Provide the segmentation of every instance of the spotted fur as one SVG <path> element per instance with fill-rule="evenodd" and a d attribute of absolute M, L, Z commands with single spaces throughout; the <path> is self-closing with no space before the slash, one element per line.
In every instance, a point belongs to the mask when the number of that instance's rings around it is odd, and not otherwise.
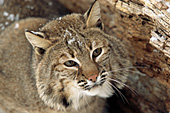
<path fill-rule="evenodd" d="M 27 84 L 27 80 L 22 82 L 26 85 L 23 87 L 33 87 L 32 89 L 26 88 L 24 94 L 25 95 L 30 94 L 30 96 L 24 97 L 27 102 L 31 97 L 32 99 L 30 103 L 34 103 L 34 109 L 41 109 L 40 113 L 47 113 L 47 111 L 51 113 L 55 112 L 60 113 L 102 113 L 105 105 L 105 98 L 112 96 L 117 89 L 121 89 L 126 81 L 129 74 L 127 70 L 116 71 L 120 69 L 131 66 L 126 50 L 123 44 L 115 37 L 107 35 L 103 30 L 103 24 L 101 20 L 99 3 L 96 1 L 88 11 L 84 15 L 78 14 L 71 14 L 46 23 L 43 27 L 36 31 L 26 30 L 25 35 L 28 41 L 32 46 L 34 50 L 30 62 L 32 63 L 28 63 L 23 70 L 31 66 L 32 76 L 27 76 L 31 82 L 31 84 Z M 20 108 L 25 108 L 26 111 L 35 113 L 35 110 L 29 109 L 28 105 L 24 105 Z M 18 102 L 19 105 L 24 102 Z M 19 78 L 22 79 L 26 76 Z M 25 54 L 27 52 L 22 52 Z M 41 103 L 45 103 L 45 105 Z"/>
<path fill-rule="evenodd" d="M 102 31 L 102 27 L 98 25 L 102 25 L 101 21 L 99 6 L 98 2 L 95 2 L 88 12 L 84 14 L 86 15 L 74 14 L 68 15 L 56 20 L 54 20 L 48 23 L 38 32 L 33 32 L 27 31 L 26 35 L 31 44 L 35 47 L 44 49 L 44 53 L 37 56 L 41 58 L 36 69 L 36 83 L 39 95 L 42 100 L 49 106 L 56 109 L 61 110 L 73 109 L 77 110 L 84 107 L 87 103 L 92 102 L 92 99 L 85 101 L 89 101 L 86 103 L 84 102 L 86 97 L 94 98 L 97 96 L 103 98 L 107 98 L 113 95 L 116 90 L 122 88 L 124 83 L 126 82 L 127 72 L 122 71 L 111 73 L 116 69 L 124 67 L 130 65 L 128 58 L 122 44 L 119 40 L 114 37 L 110 37 Z M 41 40 L 36 41 L 37 35 Z M 96 77 L 91 77 L 91 79 L 88 78 L 93 75 Z M 111 80 L 115 80 L 113 85 Z M 44 36 L 39 37 L 40 34 Z M 41 44 L 38 43 L 41 42 Z"/>
<path fill-rule="evenodd" d="M 47 105 L 58 110 L 62 110 L 73 109 L 77 110 L 81 108 L 91 101 L 97 96 L 103 98 L 107 98 L 113 95 L 117 88 L 122 88 L 123 84 L 126 80 L 128 73 L 123 71 L 116 72 L 112 75 L 112 71 L 119 68 L 125 67 L 130 64 L 125 51 L 122 44 L 119 40 L 114 37 L 110 37 L 102 31 L 102 27 L 98 25 L 102 25 L 101 20 L 99 7 L 99 3 L 95 2 L 88 12 L 84 14 L 86 15 L 74 14 L 68 15 L 56 20 L 54 20 L 46 24 L 39 32 L 35 32 L 27 31 L 26 36 L 32 45 L 37 48 L 44 50 L 43 54 L 38 52 L 37 54 L 39 58 L 36 70 L 36 83 L 38 91 L 40 97 L 44 102 Z M 115 85 L 110 82 L 112 79 L 120 82 L 115 82 Z M 93 75 L 98 77 L 91 79 L 87 79 Z M 89 97 L 92 99 L 86 100 L 83 99 Z M 114 91 L 113 87 L 117 87 Z M 37 41 L 36 38 L 41 39 Z M 86 103 L 83 101 L 89 101 Z"/>

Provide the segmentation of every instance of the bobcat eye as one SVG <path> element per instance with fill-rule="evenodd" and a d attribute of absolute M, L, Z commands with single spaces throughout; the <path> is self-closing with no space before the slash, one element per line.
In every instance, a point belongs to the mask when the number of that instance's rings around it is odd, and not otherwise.
<path fill-rule="evenodd" d="M 63 64 L 68 67 L 78 66 L 79 65 L 75 62 L 71 60 L 67 61 Z"/>
<path fill-rule="evenodd" d="M 98 48 L 94 50 L 92 56 L 92 58 L 96 58 L 97 57 L 101 54 L 102 50 L 102 48 Z"/>

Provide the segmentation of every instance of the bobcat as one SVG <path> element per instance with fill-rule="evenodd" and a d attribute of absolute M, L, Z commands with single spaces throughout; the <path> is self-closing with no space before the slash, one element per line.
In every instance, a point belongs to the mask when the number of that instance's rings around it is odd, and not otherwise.
<path fill-rule="evenodd" d="M 126 70 L 117 71 L 120 69 L 131 66 L 131 64 L 126 50 L 122 42 L 115 37 L 105 34 L 103 30 L 104 28 L 103 24 L 101 20 L 100 7 L 98 1 L 95 1 L 89 10 L 84 15 L 78 14 L 71 14 L 49 22 L 45 19 L 37 18 L 29 18 L 18 22 L 8 27 L 5 31 L 0 34 L 1 39 L 0 44 L 0 106 L 6 113 L 101 113 L 104 111 L 105 99 L 113 95 L 116 90 L 123 88 L 129 74 Z M 16 29 L 13 29 L 17 23 L 20 26 Z M 25 31 L 25 38 L 24 35 L 24 29 L 30 29 Z M 32 44 L 33 50 L 29 44 Z"/>

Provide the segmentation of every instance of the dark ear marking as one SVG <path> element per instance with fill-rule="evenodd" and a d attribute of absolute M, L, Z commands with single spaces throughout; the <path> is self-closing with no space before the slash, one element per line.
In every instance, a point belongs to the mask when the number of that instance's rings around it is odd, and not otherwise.
<path fill-rule="evenodd" d="M 92 4 L 87 13 L 87 18 L 90 14 L 91 10 L 93 6 L 97 0 L 95 0 Z"/>
<path fill-rule="evenodd" d="M 44 93 L 47 95 L 50 95 L 53 91 L 53 89 L 49 86 Z"/>
<path fill-rule="evenodd" d="M 39 34 L 34 34 L 37 35 L 38 37 L 45 38 L 43 36 Z"/>
<path fill-rule="evenodd" d="M 66 108 L 70 105 L 66 98 L 66 97 L 63 96 L 62 101 L 63 106 L 67 107 Z"/>
<path fill-rule="evenodd" d="M 100 18 L 97 22 L 96 27 L 101 28 L 99 29 L 103 30 L 103 24 Z"/>
<path fill-rule="evenodd" d="M 38 33 L 33 31 L 28 31 L 30 30 L 26 29 L 25 32 L 29 32 L 39 37 L 44 38 L 44 34 L 43 36 L 39 34 L 42 34 L 40 31 L 38 35 Z"/>
<path fill-rule="evenodd" d="M 35 52 L 40 55 L 43 55 L 45 53 L 45 49 L 41 48 L 35 47 Z"/>

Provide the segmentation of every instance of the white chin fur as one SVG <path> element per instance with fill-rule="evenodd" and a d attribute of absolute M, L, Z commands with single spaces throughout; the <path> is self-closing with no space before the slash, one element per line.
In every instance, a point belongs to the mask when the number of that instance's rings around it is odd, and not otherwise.
<path fill-rule="evenodd" d="M 72 101 L 72 104 L 73 106 L 76 110 L 80 108 L 78 107 L 80 107 L 82 103 L 81 104 L 79 100 L 81 99 L 80 98 L 84 97 L 82 98 L 88 99 L 88 96 L 98 96 L 103 98 L 107 98 L 113 95 L 114 91 L 112 88 L 112 86 L 107 83 L 110 82 L 106 80 L 103 84 L 102 86 L 94 87 L 90 90 L 85 90 L 78 88 L 77 84 L 75 81 L 72 85 L 76 87 L 69 88 L 68 92 L 70 92 L 70 97 L 69 95 L 68 101 Z"/>
<path fill-rule="evenodd" d="M 103 84 L 101 88 L 100 87 L 100 92 L 98 94 L 99 97 L 107 98 L 113 95 L 114 91 L 112 87 L 113 86 L 111 86 L 106 82 L 104 83 Z"/>
<path fill-rule="evenodd" d="M 83 91 L 86 92 L 84 93 L 90 96 L 98 96 L 103 98 L 107 98 L 113 95 L 114 91 L 110 85 L 106 82 L 105 83 L 104 82 L 102 86 L 98 86 L 93 88 L 90 90 Z"/>

